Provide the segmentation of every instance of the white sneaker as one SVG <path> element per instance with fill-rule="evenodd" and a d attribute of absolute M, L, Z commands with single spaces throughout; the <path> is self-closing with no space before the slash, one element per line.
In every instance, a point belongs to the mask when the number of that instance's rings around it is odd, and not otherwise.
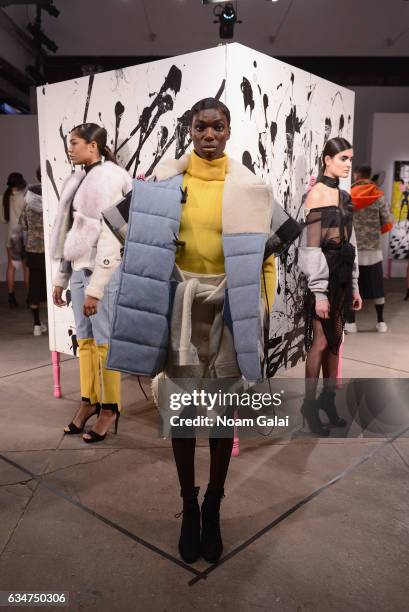
<path fill-rule="evenodd" d="M 376 324 L 376 328 L 377 332 L 383 333 L 387 332 L 387 330 L 388 328 L 386 323 L 384 322 L 379 322 Z"/>
<path fill-rule="evenodd" d="M 33 330 L 33 335 L 36 336 L 41 336 L 42 334 L 42 332 L 41 325 L 34 325 Z"/>
<path fill-rule="evenodd" d="M 42 322 L 41 322 L 40 326 L 41 328 L 41 332 L 44 333 L 48 331 L 48 328 L 46 323 Z"/>
<path fill-rule="evenodd" d="M 358 331 L 358 329 L 356 323 L 347 323 L 349 322 L 345 323 L 345 332 L 348 333 L 357 333 Z"/>

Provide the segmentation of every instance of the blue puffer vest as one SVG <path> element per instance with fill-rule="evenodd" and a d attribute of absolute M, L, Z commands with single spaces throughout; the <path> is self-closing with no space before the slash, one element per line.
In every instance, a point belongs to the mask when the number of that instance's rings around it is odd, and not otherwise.
<path fill-rule="evenodd" d="M 172 303 L 172 273 L 174 268 L 176 249 L 175 240 L 178 236 L 183 200 L 182 182 L 183 173 L 172 178 L 155 182 L 134 181 L 127 237 L 121 271 L 121 279 L 116 301 L 107 368 L 139 375 L 154 376 L 164 369 L 168 353 L 169 327 Z M 264 232 L 228 233 L 223 230 L 223 244 L 227 282 L 227 293 L 223 317 L 231 322 L 238 364 L 244 377 L 251 381 L 259 381 L 262 377 L 262 364 L 264 345 L 260 311 L 260 276 L 268 234 Z M 267 222 L 270 227 L 271 213 L 263 211 L 264 217 L 270 215 Z"/>

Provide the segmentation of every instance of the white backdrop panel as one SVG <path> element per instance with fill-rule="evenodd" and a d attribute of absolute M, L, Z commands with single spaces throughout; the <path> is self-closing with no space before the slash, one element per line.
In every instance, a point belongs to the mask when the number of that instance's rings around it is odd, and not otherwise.
<path fill-rule="evenodd" d="M 295 217 L 301 214 L 301 201 L 310 177 L 317 174 L 319 155 L 327 139 L 339 135 L 352 139 L 354 96 L 352 92 L 236 43 L 227 46 L 79 79 L 41 88 L 38 93 L 42 171 L 47 180 L 44 185 L 47 250 L 49 232 L 53 222 L 61 183 L 71 170 L 65 147 L 65 139 L 73 126 L 86 120 L 104 125 L 120 162 L 134 175 L 139 172 L 147 173 L 164 157 L 179 157 L 190 147 L 187 129 L 187 111 L 200 97 L 217 96 L 229 106 L 232 114 L 232 137 L 228 144 L 228 153 L 271 182 L 277 200 Z M 294 261 L 294 248 L 278 264 L 279 280 L 278 295 L 273 313 L 269 369 L 272 374 L 280 367 L 294 365 L 303 355 L 303 337 L 302 322 L 295 317 L 303 296 L 298 293 Z M 50 349 L 72 354 L 72 332 L 75 328 L 71 309 L 60 310 L 53 307 L 49 300 Z M 51 292 L 51 262 L 47 256 L 48 287 Z"/>
<path fill-rule="evenodd" d="M 48 309 L 50 329 L 50 350 L 72 354 L 75 347 L 75 328 L 72 307 L 60 309 L 53 306 L 51 298 L 53 274 L 57 265 L 49 256 L 49 238 L 55 215 L 62 183 L 72 170 L 66 148 L 66 138 L 75 125 L 88 121 L 103 125 L 108 131 L 111 146 L 117 151 L 118 160 L 134 176 L 139 172 L 149 172 L 164 156 L 179 157 L 187 150 L 190 143 L 187 130 L 186 113 L 197 100 L 210 95 L 219 97 L 225 101 L 225 47 L 213 49 L 73 80 L 38 88 L 38 102 L 41 160 L 44 194 L 44 209 L 48 296 Z"/>
<path fill-rule="evenodd" d="M 342 136 L 351 142 L 353 133 L 354 93 L 318 77 L 238 44 L 228 45 L 226 98 L 232 113 L 232 135 L 229 145 L 229 153 L 272 184 L 276 199 L 293 217 L 302 218 L 302 198 L 306 191 L 310 177 L 317 175 L 320 155 L 327 140 L 335 136 Z M 272 318 L 268 371 L 271 375 L 281 367 L 294 366 L 303 356 L 304 331 L 300 313 L 303 297 L 297 282 L 296 268 L 294 264 L 295 248 L 291 248 L 286 255 L 278 260 L 278 290 Z"/>

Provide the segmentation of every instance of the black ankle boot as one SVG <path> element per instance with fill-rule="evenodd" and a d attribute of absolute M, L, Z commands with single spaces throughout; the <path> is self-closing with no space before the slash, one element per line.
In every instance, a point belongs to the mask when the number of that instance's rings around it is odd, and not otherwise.
<path fill-rule="evenodd" d="M 221 501 L 224 496 L 224 491 L 217 493 L 212 492 L 208 486 L 201 509 L 202 521 L 202 529 L 201 552 L 204 559 L 209 563 L 214 563 L 218 561 L 222 554 L 223 550 L 223 545 L 220 528 L 220 507 Z"/>
<path fill-rule="evenodd" d="M 305 398 L 303 404 L 301 408 L 301 412 L 303 417 L 303 426 L 306 419 L 310 430 L 313 433 L 324 437 L 329 435 L 329 430 L 324 426 L 320 420 L 319 416 L 319 412 L 320 404 L 319 400 L 313 399 L 309 399 Z"/>
<path fill-rule="evenodd" d="M 8 293 L 8 303 L 10 308 L 14 308 L 18 306 L 18 305 L 14 292 L 12 293 Z"/>
<path fill-rule="evenodd" d="M 199 558 L 201 550 L 200 545 L 200 510 L 197 497 L 198 497 L 199 487 L 195 487 L 193 491 L 187 495 L 181 495 L 183 499 L 182 523 L 179 544 L 179 554 L 186 563 L 193 563 Z"/>
<path fill-rule="evenodd" d="M 344 427 L 347 423 L 345 419 L 339 417 L 336 409 L 335 400 L 335 392 L 323 390 L 321 394 L 319 399 L 320 405 L 320 409 L 324 411 L 327 415 L 331 425 L 335 427 Z"/>

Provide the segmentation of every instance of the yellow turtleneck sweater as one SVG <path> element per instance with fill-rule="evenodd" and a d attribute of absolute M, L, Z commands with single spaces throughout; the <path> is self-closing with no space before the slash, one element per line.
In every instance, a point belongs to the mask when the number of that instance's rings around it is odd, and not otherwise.
<path fill-rule="evenodd" d="M 222 202 L 227 163 L 227 155 L 218 159 L 210 161 L 201 158 L 193 151 L 190 161 L 183 178 L 183 189 L 187 188 L 187 202 L 183 205 L 179 236 L 179 241 L 184 241 L 185 245 L 178 248 L 176 256 L 176 263 L 183 270 L 193 273 L 215 275 L 225 273 L 222 237 Z M 274 302 L 276 279 L 274 256 L 270 256 L 264 263 L 263 267 L 267 288 L 268 302 L 271 309 Z M 262 294 L 265 299 L 264 284 L 262 280 Z"/>

